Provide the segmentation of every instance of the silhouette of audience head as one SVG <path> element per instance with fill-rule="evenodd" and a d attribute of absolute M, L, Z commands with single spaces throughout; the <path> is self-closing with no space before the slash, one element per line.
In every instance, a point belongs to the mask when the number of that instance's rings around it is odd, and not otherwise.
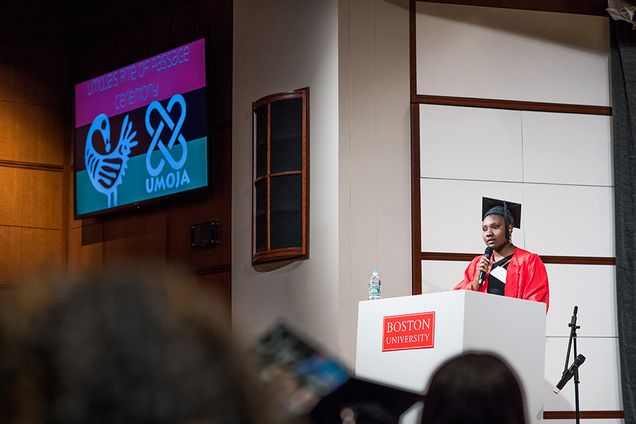
<path fill-rule="evenodd" d="M 431 379 L 425 398 L 421 424 L 525 424 L 524 400 L 521 387 L 513 371 L 502 359 L 495 355 L 484 353 L 467 353 L 448 360 L 438 368 Z"/>
<path fill-rule="evenodd" d="M 186 281 L 122 264 L 88 276 L 72 279 L 68 277 L 47 277 L 45 281 L 16 289 L 0 314 L 0 422 L 7 423 L 209 423 L 269 423 L 268 412 L 261 407 L 266 403 L 230 340 L 227 323 L 220 323 L 219 307 L 208 294 Z"/>

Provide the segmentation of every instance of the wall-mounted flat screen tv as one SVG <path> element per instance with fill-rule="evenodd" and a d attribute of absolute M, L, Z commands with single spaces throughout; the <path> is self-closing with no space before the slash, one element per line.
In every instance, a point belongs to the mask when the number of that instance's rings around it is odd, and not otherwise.
<path fill-rule="evenodd" d="M 205 57 L 205 39 L 200 39 L 77 84 L 75 88 L 75 142 L 74 146 L 75 180 L 75 216 L 79 218 L 127 208 L 149 201 L 208 186 L 208 129 Z"/>

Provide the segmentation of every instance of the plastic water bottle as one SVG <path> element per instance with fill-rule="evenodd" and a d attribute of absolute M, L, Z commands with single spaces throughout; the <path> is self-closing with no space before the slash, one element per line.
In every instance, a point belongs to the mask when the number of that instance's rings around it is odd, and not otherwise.
<path fill-rule="evenodd" d="M 378 270 L 374 268 L 371 278 L 369 279 L 368 294 L 368 300 L 376 300 L 381 299 L 381 281 Z"/>

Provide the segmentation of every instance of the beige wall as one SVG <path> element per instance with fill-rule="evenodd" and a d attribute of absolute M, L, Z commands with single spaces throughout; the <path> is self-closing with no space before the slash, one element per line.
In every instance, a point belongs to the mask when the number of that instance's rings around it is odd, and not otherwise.
<path fill-rule="evenodd" d="M 233 309 L 237 333 L 247 342 L 281 317 L 289 320 L 353 366 L 358 302 L 367 297 L 367 282 L 373 267 L 379 268 L 384 282 L 383 295 L 387 297 L 410 294 L 411 281 L 410 250 L 410 171 L 408 37 L 408 1 L 273 1 L 264 5 L 255 0 L 235 1 L 233 199 Z M 267 271 L 251 267 L 251 103 L 263 95 L 310 86 L 310 259 Z"/>
<path fill-rule="evenodd" d="M 409 93 L 409 26 L 408 1 L 364 0 L 340 1 L 339 29 L 340 114 L 339 169 L 339 245 L 341 250 L 339 268 L 341 319 L 341 350 L 350 364 L 354 364 L 358 301 L 367 299 L 369 278 L 373 269 L 378 268 L 383 282 L 382 293 L 384 298 L 411 294 L 410 154 Z"/>
<path fill-rule="evenodd" d="M 247 344 L 279 319 L 284 319 L 332 351 L 336 350 L 339 326 L 338 309 L 338 281 L 337 266 L 339 258 L 338 233 L 338 12 L 336 1 L 290 0 L 239 0 L 234 2 L 233 148 L 232 199 L 232 295 L 233 323 L 236 334 Z M 309 259 L 281 266 L 255 269 L 251 263 L 252 155 L 252 102 L 266 95 L 303 87 L 310 87 L 310 133 L 309 138 L 310 166 Z"/>

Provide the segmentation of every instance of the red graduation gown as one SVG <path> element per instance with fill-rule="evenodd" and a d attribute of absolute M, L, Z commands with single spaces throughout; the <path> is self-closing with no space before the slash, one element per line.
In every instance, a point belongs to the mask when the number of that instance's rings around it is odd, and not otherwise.
<path fill-rule="evenodd" d="M 532 300 L 545 303 L 547 312 L 549 304 L 549 288 L 547 275 L 545 267 L 539 256 L 517 247 L 507 268 L 507 273 L 504 292 L 505 296 L 528 300 Z M 476 267 L 483 256 L 477 256 L 471 262 L 465 270 L 463 279 L 455 288 L 455 290 L 465 289 L 471 291 L 471 285 L 476 273 Z M 488 275 L 485 281 L 478 291 L 482 292 L 487 292 L 488 282 Z"/>

